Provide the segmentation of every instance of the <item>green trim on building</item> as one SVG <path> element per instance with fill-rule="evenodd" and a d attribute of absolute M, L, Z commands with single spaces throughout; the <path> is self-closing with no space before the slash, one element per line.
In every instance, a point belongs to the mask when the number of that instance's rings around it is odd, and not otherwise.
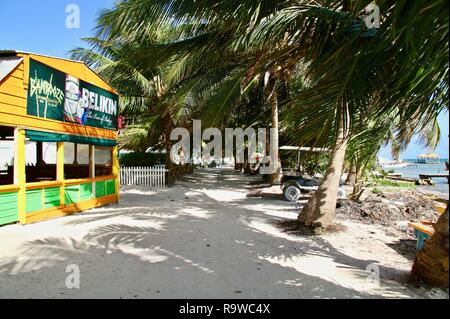
<path fill-rule="evenodd" d="M 17 192 L 13 192 L 9 193 L 0 193 L 0 225 L 17 222 L 19 220 L 18 213 L 18 196 Z"/>
<path fill-rule="evenodd" d="M 48 188 L 28 190 L 26 192 L 26 213 L 30 213 L 50 208 L 55 208 L 60 206 L 60 191 L 59 187 L 54 187 L 52 188 Z"/>
<path fill-rule="evenodd" d="M 66 186 L 65 189 L 65 204 L 67 205 L 83 201 L 89 200 L 93 198 L 92 185 L 92 183 L 83 183 L 85 184 Z"/>
<path fill-rule="evenodd" d="M 52 188 L 47 188 L 28 190 L 26 192 L 26 213 L 30 213 L 39 211 L 50 208 L 55 208 L 60 206 L 60 187 L 54 187 Z M 17 193 L 2 193 L 0 196 L 0 225 L 19 221 L 18 220 L 18 197 Z M 94 198 L 93 193 L 93 187 L 92 183 L 85 183 L 83 184 L 67 186 L 64 188 L 65 192 L 65 205 L 68 205 L 89 200 Z M 115 194 L 115 180 L 109 180 L 96 182 L 95 183 L 96 196 L 97 198 Z"/>
<path fill-rule="evenodd" d="M 44 209 L 43 204 L 43 194 L 42 189 L 36 189 L 32 190 L 27 190 L 26 193 L 26 213 L 29 213 L 42 210 Z"/>
<path fill-rule="evenodd" d="M 65 189 L 65 205 L 68 205 L 79 202 L 79 185 L 72 185 L 70 186 L 66 186 Z"/>
<path fill-rule="evenodd" d="M 30 130 L 26 130 L 26 137 L 32 141 L 39 142 L 69 142 L 74 143 L 83 144 L 112 147 L 117 145 L 117 141 L 115 140 L 104 139 L 91 137 L 75 135 L 63 134 L 46 132 Z"/>
<path fill-rule="evenodd" d="M 52 208 L 60 206 L 60 191 L 59 187 L 57 188 L 50 188 L 44 189 L 44 207 L 47 208 Z"/>
<path fill-rule="evenodd" d="M 115 182 L 114 180 L 110 180 L 106 182 L 106 195 L 110 195 L 115 194 Z"/>
<path fill-rule="evenodd" d="M 95 187 L 96 193 L 95 191 L 96 197 L 97 198 L 106 196 L 106 183 L 105 181 L 95 182 Z"/>
<path fill-rule="evenodd" d="M 85 184 L 81 184 L 79 188 L 80 188 L 80 201 L 82 201 L 89 200 L 93 198 L 92 183 L 87 183 Z"/>
<path fill-rule="evenodd" d="M 107 180 L 109 181 L 104 181 L 96 182 L 95 188 L 96 190 L 96 198 L 102 197 L 110 195 L 115 194 L 115 180 Z"/>

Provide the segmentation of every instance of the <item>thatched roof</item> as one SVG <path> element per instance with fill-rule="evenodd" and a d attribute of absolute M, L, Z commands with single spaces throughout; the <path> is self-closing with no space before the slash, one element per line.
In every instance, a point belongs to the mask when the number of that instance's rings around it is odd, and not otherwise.
<path fill-rule="evenodd" d="M 424 153 L 426 154 L 422 154 L 417 157 L 420 159 L 440 159 L 440 156 L 438 154 L 434 153 Z"/>

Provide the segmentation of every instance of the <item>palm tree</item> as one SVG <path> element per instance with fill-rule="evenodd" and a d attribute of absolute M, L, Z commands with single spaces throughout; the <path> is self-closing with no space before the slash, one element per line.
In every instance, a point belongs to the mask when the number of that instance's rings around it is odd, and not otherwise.
<path fill-rule="evenodd" d="M 433 150 L 437 147 L 441 136 L 437 118 L 438 114 L 432 114 L 432 116 L 425 116 L 422 114 L 416 114 L 419 116 L 410 119 L 408 123 L 401 122 L 401 110 L 394 110 L 381 116 L 372 116 L 366 113 L 365 118 L 358 120 L 358 126 L 349 141 L 346 157 L 346 162 L 349 172 L 346 183 L 353 186 L 353 191 L 349 197 L 351 200 L 358 200 L 363 191 L 364 178 L 368 171 L 375 167 L 378 155 L 381 147 L 390 145 L 393 157 L 398 159 L 400 155 L 410 144 L 413 137 L 417 135 L 419 138 L 419 143 L 423 146 Z"/>
<path fill-rule="evenodd" d="M 307 78 L 312 85 L 297 96 L 297 103 L 291 101 L 292 109 L 290 116 L 294 122 L 289 126 L 301 128 L 297 134 L 293 129 L 291 135 L 295 138 L 331 145 L 334 149 L 329 169 L 319 189 L 313 196 L 299 216 L 300 220 L 310 225 L 327 226 L 333 219 L 336 201 L 335 192 L 332 188 L 337 187 L 341 175 L 343 159 L 348 140 L 358 133 L 359 121 L 369 116 L 374 119 L 388 115 L 388 121 L 397 116 L 404 128 L 408 125 L 412 126 L 412 131 L 416 132 L 423 126 L 417 127 L 414 123 L 425 123 L 447 107 L 448 98 L 448 43 L 442 40 L 448 35 L 448 17 L 433 10 L 448 8 L 448 3 L 440 2 L 430 6 L 428 2 L 414 7 L 406 7 L 400 3 L 395 4 L 379 3 L 387 14 L 379 31 L 357 28 L 359 10 L 357 5 L 349 8 L 348 16 L 353 17 L 353 26 L 342 33 L 335 31 L 320 53 L 311 57 Z M 425 27 L 427 18 L 422 13 L 429 11 L 430 16 L 436 14 L 436 27 L 440 33 Z M 408 26 L 398 26 L 399 22 L 393 19 L 406 12 L 412 16 Z M 409 26 L 413 29 L 421 28 L 418 40 L 411 44 L 412 38 L 405 35 Z M 439 54 L 434 61 L 432 50 L 427 47 L 432 41 Z M 422 65 L 429 65 L 431 69 L 426 69 Z M 385 139 L 388 131 L 382 131 Z M 343 15 L 347 12 L 337 10 Z M 377 148 L 381 143 L 375 143 Z M 296 118 L 295 113 L 301 115 Z"/>
<path fill-rule="evenodd" d="M 218 84 L 235 83 L 228 78 L 233 78 L 236 68 L 231 60 L 227 64 L 217 65 L 205 65 L 199 70 L 192 65 L 192 61 L 172 59 L 167 61 L 162 65 L 147 65 L 137 64 L 132 53 L 133 48 L 152 43 L 154 39 L 139 42 L 134 39 L 107 41 L 95 37 L 85 39 L 92 48 L 79 48 L 72 50 L 73 58 L 85 61 L 114 86 L 122 94 L 121 101 L 121 112 L 126 118 L 128 124 L 123 135 L 119 139 L 121 148 L 144 151 L 151 147 L 157 149 L 165 148 L 169 155 L 171 149 L 170 132 L 177 126 L 188 127 L 193 115 L 197 113 L 204 113 L 203 109 L 221 97 L 219 89 L 228 94 L 224 89 L 225 85 L 218 89 Z M 167 155 L 167 166 L 170 170 L 174 166 Z M 163 30 L 154 37 L 163 37 L 167 31 Z M 209 118 L 218 117 L 209 110 Z"/>
<path fill-rule="evenodd" d="M 240 3 L 225 1 L 218 1 L 214 4 L 207 1 L 133 1 L 121 2 L 113 10 L 105 11 L 99 19 L 99 25 L 97 29 L 97 36 L 109 40 L 121 37 L 125 34 L 137 38 L 143 38 L 147 34 L 155 32 L 159 27 L 169 24 L 173 27 L 173 40 L 164 42 L 135 51 L 135 58 L 145 64 L 150 60 L 160 63 L 176 55 L 180 59 L 191 61 L 196 56 L 200 56 L 204 60 L 214 60 L 219 63 L 217 56 L 222 60 L 224 51 L 230 53 L 243 62 L 235 73 L 236 76 L 224 81 L 217 91 L 223 99 L 218 106 L 209 103 L 209 107 L 219 110 L 223 110 L 236 103 L 236 91 L 241 90 L 241 95 L 262 81 L 266 85 L 267 99 L 272 107 L 271 120 L 271 125 L 274 130 L 271 137 L 273 144 L 278 145 L 278 110 L 280 102 L 278 96 L 278 83 L 283 72 L 277 65 L 266 65 L 268 56 L 272 51 L 270 46 L 251 48 L 245 44 L 247 40 L 242 36 L 247 34 L 250 26 L 273 13 L 285 1 L 244 1 Z M 273 147 L 272 154 L 272 160 L 275 171 L 271 179 L 275 183 L 280 177 L 281 167 L 278 152 L 278 147 Z M 224 91 L 230 91 L 228 97 L 220 93 Z M 226 111 L 222 119 L 226 119 Z M 238 20 L 233 12 L 238 14 Z"/>
<path fill-rule="evenodd" d="M 176 57 L 181 60 L 200 62 L 198 66 L 211 61 L 220 62 L 218 58 L 231 53 L 240 56 L 245 62 L 236 67 L 234 72 L 214 88 L 221 95 L 227 86 L 230 94 L 226 95 L 220 106 L 233 105 L 249 85 L 262 80 L 268 72 L 273 77 L 288 70 L 304 69 L 305 88 L 291 97 L 285 105 L 283 124 L 291 137 L 306 143 L 330 146 L 333 150 L 328 169 L 323 181 L 299 217 L 305 224 L 325 227 L 333 221 L 337 191 L 346 152 L 352 137 L 361 133 L 361 120 L 395 115 L 404 128 L 412 119 L 422 123 L 435 116 L 448 107 L 448 2 L 444 0 L 418 2 L 413 5 L 407 2 L 376 1 L 382 15 L 379 29 L 367 29 L 365 8 L 371 1 L 352 1 L 244 0 L 240 1 L 178 0 L 142 1 L 130 0 L 119 4 L 100 18 L 97 36 L 106 40 L 126 38 L 144 39 L 166 24 L 173 27 L 168 40 L 133 49 L 134 59 L 138 67 L 150 64 L 161 65 Z M 269 94 L 275 108 L 277 99 Z"/>
<path fill-rule="evenodd" d="M 377 93 L 379 114 L 388 112 L 394 108 L 401 109 L 404 122 L 417 113 L 418 108 L 422 113 L 435 112 L 441 109 L 448 86 L 445 82 L 448 66 L 447 58 L 448 46 L 443 40 L 448 34 L 448 16 L 442 13 L 448 6 L 446 1 L 425 1 L 415 6 L 385 1 L 377 2 L 383 14 L 381 28 L 377 30 L 368 30 L 364 21 L 364 10 L 369 1 L 323 1 L 319 3 L 308 1 L 247 1 L 235 2 L 222 0 L 213 2 L 185 0 L 141 1 L 132 0 L 119 4 L 114 10 L 106 12 L 99 20 L 98 35 L 110 39 L 126 34 L 141 38 L 163 25 L 171 24 L 174 28 L 172 41 L 140 49 L 136 53 L 136 59 L 146 62 L 150 59 L 160 62 L 176 54 L 183 56 L 201 53 L 207 59 L 214 58 L 218 52 L 232 51 L 254 56 L 254 63 L 247 64 L 248 70 L 234 80 L 241 84 L 246 78 L 248 82 L 269 72 L 275 73 L 302 63 L 308 65 L 307 77 L 311 89 L 293 98 L 291 103 L 298 115 L 298 105 L 308 104 L 310 110 L 323 109 L 321 118 L 308 125 L 316 141 L 327 139 L 332 135 L 331 144 L 343 148 L 344 152 L 334 151 L 335 156 L 345 154 L 346 143 L 342 143 L 338 132 L 345 132 L 344 141 L 350 137 L 354 118 L 369 108 L 368 102 Z M 332 207 L 336 199 L 309 202 Z M 325 199 L 333 197 L 333 192 L 318 192 L 317 196 Z M 334 179 L 340 178 L 341 168 L 335 166 Z M 433 31 L 426 27 L 432 21 L 435 27 Z M 412 38 L 410 30 L 418 30 Z M 275 102 L 274 94 L 268 96 Z M 350 117 L 342 122 L 340 117 Z M 277 124 L 277 119 L 273 117 L 273 123 Z"/>

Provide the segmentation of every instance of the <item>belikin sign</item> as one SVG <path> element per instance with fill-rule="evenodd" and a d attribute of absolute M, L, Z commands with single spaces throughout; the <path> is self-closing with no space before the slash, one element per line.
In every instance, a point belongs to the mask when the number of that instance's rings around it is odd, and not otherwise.
<path fill-rule="evenodd" d="M 117 130 L 118 126 L 118 95 L 88 83 L 70 75 L 66 74 L 37 61 L 30 59 L 30 77 L 28 93 L 27 114 L 40 117 L 61 121 L 77 123 L 77 124 L 102 128 Z"/>

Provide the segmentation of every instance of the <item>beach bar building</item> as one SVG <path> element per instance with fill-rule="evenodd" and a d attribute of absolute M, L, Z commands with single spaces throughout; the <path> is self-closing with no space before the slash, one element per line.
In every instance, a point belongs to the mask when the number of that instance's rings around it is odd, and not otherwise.
<path fill-rule="evenodd" d="M 97 74 L 82 62 L 16 51 L 0 51 L 0 225 L 17 222 L 25 224 L 75 213 L 103 205 L 118 202 L 119 196 L 119 166 L 117 158 L 117 123 L 119 104 L 118 93 Z"/>

